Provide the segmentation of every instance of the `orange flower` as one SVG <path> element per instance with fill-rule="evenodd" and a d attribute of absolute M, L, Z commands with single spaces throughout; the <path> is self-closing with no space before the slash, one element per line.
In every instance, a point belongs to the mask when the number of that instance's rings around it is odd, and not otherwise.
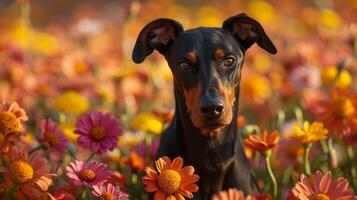
<path fill-rule="evenodd" d="M 22 149 L 16 152 L 12 152 L 11 159 L 10 163 L 8 163 L 7 167 L 1 167 L 0 172 L 5 173 L 5 181 L 0 186 L 1 189 L 7 189 L 16 184 L 18 185 L 18 190 L 17 197 L 20 199 L 25 199 L 25 197 L 32 199 L 38 199 L 43 196 L 47 196 L 48 195 L 47 191 L 52 183 L 52 178 L 57 175 L 50 172 L 49 166 L 47 161 L 40 152 L 36 152 L 28 156 L 26 152 Z"/>
<path fill-rule="evenodd" d="M 240 114 L 237 118 L 237 124 L 238 128 L 240 128 L 244 127 L 247 123 L 247 121 L 245 117 L 241 115 Z"/>
<path fill-rule="evenodd" d="M 145 163 L 144 159 L 140 156 L 134 151 L 133 151 L 131 152 L 130 153 L 128 159 L 129 164 L 131 168 L 134 172 L 139 172 L 144 170 L 145 168 Z"/>
<path fill-rule="evenodd" d="M 177 156 L 172 162 L 168 157 L 164 156 L 155 162 L 157 171 L 150 167 L 145 168 L 146 175 L 142 179 L 143 183 L 146 185 L 145 190 L 147 192 L 155 192 L 154 196 L 154 200 L 164 200 L 168 199 L 173 200 L 184 200 L 184 196 L 188 198 L 193 198 L 193 192 L 198 192 L 198 187 L 195 183 L 199 180 L 199 176 L 194 174 L 194 167 L 190 166 L 183 167 L 183 159 Z"/>
<path fill-rule="evenodd" d="M 270 133 L 266 130 L 265 129 L 260 137 L 256 135 L 250 135 L 249 138 L 245 139 L 244 144 L 250 148 L 256 151 L 263 152 L 265 152 L 271 149 L 278 143 L 279 137 L 279 136 L 276 130 Z"/>
<path fill-rule="evenodd" d="M 18 133 L 23 131 L 23 128 L 21 124 L 22 121 L 26 121 L 28 118 L 24 110 L 25 109 L 20 108 L 18 104 L 15 102 L 12 103 L 4 101 L 0 104 L 0 133 L 5 137 L 13 133 Z"/>
<path fill-rule="evenodd" d="M 349 188 L 349 184 L 347 180 L 342 177 L 340 177 L 335 181 L 332 180 L 332 176 L 330 171 L 324 174 L 318 171 L 309 178 L 302 174 L 299 181 L 291 191 L 290 194 L 289 199 L 296 200 L 340 200 L 345 199 L 347 200 L 352 199 L 350 200 L 357 198 L 353 194 L 352 188 Z"/>
<path fill-rule="evenodd" d="M 226 191 L 223 191 L 219 193 L 212 196 L 212 200 L 272 200 L 272 199 L 269 195 L 265 194 L 255 193 L 251 195 L 249 195 L 245 197 L 243 192 L 234 188 L 231 188 Z"/>
<path fill-rule="evenodd" d="M 232 188 L 225 191 L 223 191 L 217 194 L 213 195 L 212 200 L 247 200 L 252 198 L 249 195 L 246 199 L 244 196 L 244 193 L 241 191 L 236 190 L 238 189 Z"/>
<path fill-rule="evenodd" d="M 24 130 L 24 129 L 21 123 L 28 120 L 28 118 L 24 109 L 20 108 L 18 104 L 15 102 L 9 103 L 11 102 L 2 101 L 4 102 L 0 102 L 0 135 L 3 139 L 1 142 L 1 147 L 2 153 L 8 153 L 9 149 L 15 143 L 12 141 L 16 141 L 20 140 L 19 137 Z"/>

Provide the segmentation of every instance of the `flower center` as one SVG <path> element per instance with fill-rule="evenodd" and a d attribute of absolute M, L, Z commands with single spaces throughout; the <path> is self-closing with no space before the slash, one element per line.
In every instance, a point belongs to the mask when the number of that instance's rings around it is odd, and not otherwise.
<path fill-rule="evenodd" d="M 105 134 L 105 129 L 102 127 L 98 126 L 94 128 L 93 128 L 90 133 L 91 134 L 89 134 L 92 139 L 96 140 L 100 140 L 104 138 Z"/>
<path fill-rule="evenodd" d="M 54 147 L 57 146 L 58 142 L 58 140 L 56 136 L 53 132 L 45 132 L 44 135 L 44 140 L 48 142 L 50 146 Z"/>
<path fill-rule="evenodd" d="M 163 192 L 168 195 L 176 193 L 180 186 L 181 182 L 181 177 L 179 173 L 173 170 L 166 170 L 161 173 L 160 174 L 157 179 L 158 181 L 158 185 Z"/>
<path fill-rule="evenodd" d="M 320 194 L 315 195 L 312 200 L 330 200 L 330 199 L 327 195 L 319 193 Z"/>
<path fill-rule="evenodd" d="M 14 113 L 6 111 L 4 112 L 0 112 L 0 133 L 4 135 L 5 136 L 10 133 L 17 132 L 18 132 L 21 130 L 21 126 Z"/>
<path fill-rule="evenodd" d="M 333 111 L 334 115 L 340 118 L 348 117 L 352 115 L 354 112 L 355 111 L 354 108 L 353 104 L 351 100 L 347 98 L 338 98 L 340 99 L 336 99 L 333 103 Z"/>
<path fill-rule="evenodd" d="M 108 192 L 103 192 L 101 196 L 103 200 L 114 200 L 114 195 L 112 193 Z"/>
<path fill-rule="evenodd" d="M 94 179 L 95 181 L 96 176 L 95 172 L 93 170 L 89 169 L 87 169 L 83 170 L 79 175 L 79 178 L 84 181 L 89 182 L 93 181 Z"/>
<path fill-rule="evenodd" d="M 31 165 L 25 161 L 19 160 L 20 161 L 16 161 L 10 165 L 10 171 L 13 177 L 16 181 L 20 183 L 24 183 L 28 181 L 33 178 L 34 172 L 34 171 Z"/>

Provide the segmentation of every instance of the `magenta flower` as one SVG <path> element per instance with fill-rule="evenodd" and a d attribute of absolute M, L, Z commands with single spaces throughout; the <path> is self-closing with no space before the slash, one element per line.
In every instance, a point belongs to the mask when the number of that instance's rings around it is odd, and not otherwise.
<path fill-rule="evenodd" d="M 77 160 L 68 164 L 70 165 L 66 167 L 66 175 L 71 180 L 69 181 L 75 185 L 84 186 L 94 186 L 102 183 L 106 181 L 112 173 L 112 171 L 104 169 L 108 166 L 106 164 L 93 161 L 88 164 L 83 161 L 79 161 Z"/>
<path fill-rule="evenodd" d="M 104 113 L 96 111 L 93 111 L 86 114 L 80 118 L 76 124 L 76 129 L 74 132 L 79 135 L 80 135 L 77 141 L 79 145 L 85 148 L 89 149 L 94 152 L 100 153 L 100 154 L 105 152 L 108 150 L 112 151 L 117 145 L 118 138 L 122 133 L 121 129 L 119 128 L 119 124 L 117 120 L 109 113 Z"/>
<path fill-rule="evenodd" d="M 123 192 L 122 193 L 117 185 L 115 188 L 115 186 L 109 183 L 108 183 L 107 187 L 105 187 L 102 185 L 97 185 L 93 186 L 93 189 L 92 194 L 95 196 L 99 197 L 104 200 L 110 199 L 115 200 L 124 200 L 128 199 L 129 195 Z"/>
<path fill-rule="evenodd" d="M 38 136 L 38 139 L 41 144 L 45 144 L 48 145 L 50 151 L 54 153 L 58 156 L 61 156 L 63 152 L 65 152 L 67 148 L 68 142 L 68 140 L 62 131 L 58 128 L 57 123 L 56 123 L 49 118 L 50 119 L 41 120 L 40 123 L 41 132 Z"/>

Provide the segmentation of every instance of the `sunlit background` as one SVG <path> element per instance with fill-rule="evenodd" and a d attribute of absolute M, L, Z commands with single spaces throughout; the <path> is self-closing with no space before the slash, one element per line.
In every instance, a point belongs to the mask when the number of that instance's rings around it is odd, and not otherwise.
<path fill-rule="evenodd" d="M 157 147 L 161 131 L 171 121 L 174 109 L 174 101 L 171 72 L 162 56 L 156 52 L 148 57 L 145 62 L 139 65 L 133 63 L 130 56 L 139 31 L 151 20 L 164 17 L 172 18 L 182 23 L 185 29 L 201 26 L 209 26 L 219 27 L 226 18 L 244 12 L 261 23 L 278 50 L 278 54 L 270 55 L 256 45 L 249 49 L 244 64 L 241 84 L 239 125 L 245 135 L 261 129 L 276 129 L 282 134 L 290 129 L 296 120 L 321 120 L 316 114 L 314 107 L 318 101 L 334 98 L 331 91 L 342 91 L 351 96 L 357 92 L 357 0 L 307 0 L 303 1 L 231 0 L 144 0 L 140 1 L 118 0 L 16 0 L 0 0 L 0 100 L 16 101 L 26 111 L 29 118 L 25 125 L 27 134 L 24 140 L 34 147 L 38 144 L 36 140 L 39 120 L 50 117 L 56 121 L 67 136 L 72 139 L 74 150 L 77 137 L 74 133 L 76 118 L 91 110 L 110 112 L 117 118 L 124 133 L 119 139 L 118 146 L 114 151 L 96 158 L 109 164 L 121 174 L 121 188 L 135 199 L 143 199 L 144 191 L 140 179 L 146 166 L 152 163 L 153 155 Z M 333 175 L 347 177 L 352 185 L 350 165 L 346 164 L 345 142 L 351 146 L 357 142 L 357 116 L 351 129 L 347 134 L 337 136 L 339 140 L 331 145 L 335 145 L 335 157 L 323 156 L 319 150 L 312 150 L 311 156 L 318 157 L 312 164 L 313 168 L 322 170 L 333 169 Z M 286 195 L 287 189 L 295 183 L 300 174 L 299 167 L 301 153 L 299 145 L 279 145 L 287 155 L 276 155 L 272 165 L 277 169 L 289 169 L 283 173 L 277 172 L 282 187 L 281 196 Z M 357 100 L 353 103 L 338 103 L 332 112 L 341 112 L 342 117 L 357 115 Z M 256 165 L 261 186 L 268 191 L 272 186 L 267 182 L 268 178 L 263 175 L 263 167 L 249 150 L 247 153 Z M 63 182 L 57 181 L 52 192 L 60 189 L 69 190 Z M 82 149 L 77 151 L 77 158 L 86 158 L 91 153 Z M 334 167 L 319 165 L 327 159 Z M 335 129 L 324 122 L 330 133 Z M 72 158 L 67 155 L 63 157 L 67 162 Z M 356 174 L 354 174 L 354 186 L 356 190 Z M 328 151 L 327 146 L 320 145 Z"/>

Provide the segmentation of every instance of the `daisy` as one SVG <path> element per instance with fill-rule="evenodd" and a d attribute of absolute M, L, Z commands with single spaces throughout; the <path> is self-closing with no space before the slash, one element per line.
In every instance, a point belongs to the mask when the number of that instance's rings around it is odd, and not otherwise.
<path fill-rule="evenodd" d="M 220 192 L 217 194 L 213 195 L 212 200 L 247 200 L 252 198 L 249 195 L 246 199 L 243 192 L 242 191 L 238 191 L 237 189 L 232 188 L 225 191 Z"/>
<path fill-rule="evenodd" d="M 53 183 L 52 178 L 57 175 L 50 172 L 49 166 L 47 161 L 40 152 L 36 152 L 28 156 L 21 148 L 17 151 L 12 153 L 10 157 L 10 161 L 6 167 L 0 167 L 0 172 L 5 173 L 5 180 L 3 184 L 1 184 L 1 188 L 9 189 L 12 186 L 16 184 L 18 186 L 17 191 L 17 196 L 19 199 L 24 198 L 35 199 L 40 196 L 46 195 L 50 185 Z"/>
<path fill-rule="evenodd" d="M 15 141 L 19 140 L 19 136 L 24 130 L 24 129 L 21 123 L 28 120 L 28 118 L 24 109 L 20 108 L 18 104 L 15 102 L 9 103 L 11 102 L 8 102 L 4 101 L 0 103 L 0 134 L 1 134 L 3 138 L 3 143 L 2 141 L 1 148 L 3 153 L 7 153 L 9 151 L 9 147 L 15 143 L 11 143 L 11 141 Z"/>
<path fill-rule="evenodd" d="M 354 196 L 351 188 L 349 188 L 349 184 L 347 180 L 342 177 L 340 177 L 335 181 L 332 180 L 332 176 L 330 171 L 324 174 L 318 171 L 309 178 L 302 174 L 299 181 L 291 191 L 290 195 L 291 195 L 290 199 L 303 200 L 352 200 L 357 198 L 357 196 Z"/>
<path fill-rule="evenodd" d="M 146 167 L 145 171 L 146 175 L 142 178 L 142 182 L 146 185 L 145 190 L 147 192 L 155 192 L 154 196 L 154 200 L 163 200 L 167 199 L 174 200 L 183 200 L 184 196 L 188 198 L 193 198 L 193 192 L 198 192 L 198 187 L 195 183 L 199 180 L 199 176 L 194 174 L 194 167 L 190 166 L 183 167 L 183 161 L 181 157 L 176 157 L 172 162 L 168 157 L 164 156 L 155 162 L 157 171 L 150 167 Z"/>
<path fill-rule="evenodd" d="M 322 123 L 318 122 L 313 122 L 311 125 L 308 121 L 304 121 L 303 127 L 300 126 L 298 122 L 293 125 L 293 132 L 290 136 L 294 139 L 298 141 L 303 144 L 310 144 L 320 140 L 325 139 L 327 138 L 328 130 L 324 127 Z"/>
<path fill-rule="evenodd" d="M 349 96 L 345 91 L 332 90 L 329 99 L 322 100 L 309 109 L 312 114 L 314 115 L 317 120 L 323 122 L 327 127 L 331 133 L 338 137 L 340 137 L 345 130 L 350 126 L 350 121 L 356 111 L 355 112 L 356 108 L 353 104 L 353 97 Z"/>
<path fill-rule="evenodd" d="M 43 120 L 40 122 L 41 132 L 38 137 L 39 143 L 48 145 L 50 151 L 54 152 L 57 156 L 60 156 L 67 150 L 68 140 L 64 134 L 58 127 L 58 126 L 55 122 L 50 119 L 45 119 L 47 120 Z"/>
<path fill-rule="evenodd" d="M 249 195 L 245 197 L 243 192 L 234 188 L 231 188 L 226 191 L 219 192 L 219 193 L 212 196 L 212 200 L 272 200 L 272 199 L 269 195 L 265 194 L 255 193 L 251 195 Z"/>
<path fill-rule="evenodd" d="M 118 141 L 118 137 L 122 134 L 118 121 L 109 113 L 104 113 L 96 111 L 93 111 L 86 114 L 80 118 L 76 124 L 76 129 L 74 132 L 79 135 L 77 142 L 83 147 L 89 149 L 94 152 L 100 153 L 100 154 L 105 152 L 108 150 L 112 151 L 116 146 Z"/>
<path fill-rule="evenodd" d="M 263 152 L 267 151 L 271 149 L 277 144 L 279 140 L 279 136 L 277 132 L 275 131 L 274 131 L 270 133 L 269 134 L 267 130 L 264 130 L 261 136 L 254 135 L 250 135 L 249 138 L 245 139 L 244 144 L 248 147 L 256 151 Z"/>
<path fill-rule="evenodd" d="M 116 187 L 113 185 L 109 183 L 108 184 L 105 188 L 103 185 L 97 185 L 93 186 L 93 189 L 92 194 L 97 197 L 99 197 L 103 200 L 127 200 L 129 196 L 125 193 L 120 191 L 119 187 L 118 186 Z"/>
<path fill-rule="evenodd" d="M 106 181 L 112 173 L 112 171 L 106 170 L 104 169 L 108 166 L 106 164 L 93 161 L 88 164 L 83 161 L 80 161 L 76 160 L 76 161 L 69 163 L 69 164 L 66 168 L 66 174 L 67 176 L 74 185 L 92 186 L 100 184 Z"/>

